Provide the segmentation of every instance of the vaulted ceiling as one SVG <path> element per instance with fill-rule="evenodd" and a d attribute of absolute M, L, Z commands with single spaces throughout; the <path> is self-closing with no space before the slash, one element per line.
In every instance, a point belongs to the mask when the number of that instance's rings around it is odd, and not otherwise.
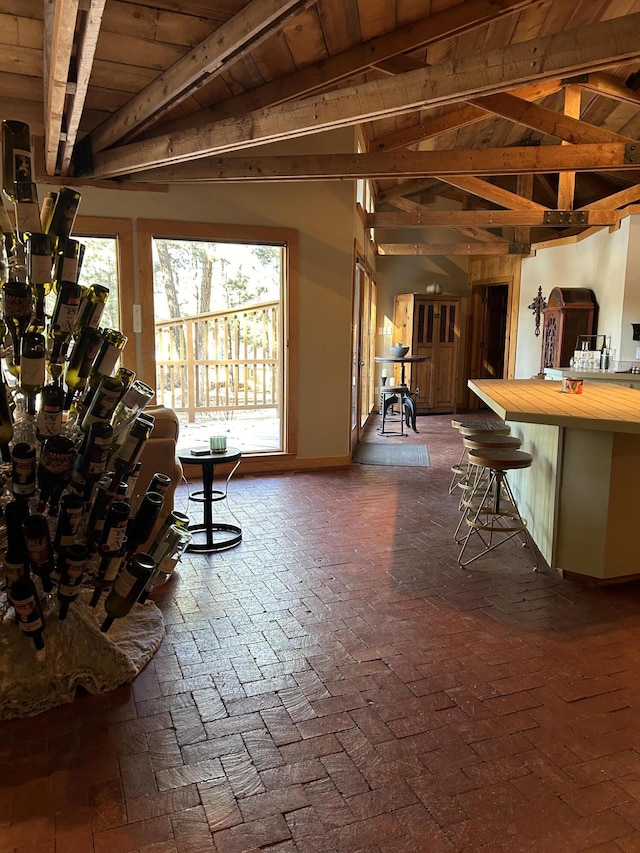
<path fill-rule="evenodd" d="M 616 224 L 640 198 L 640 0 L 268 0 L 0 0 L 0 115 L 29 122 L 36 138 L 41 179 L 63 183 L 264 181 L 372 178 L 377 211 L 369 218 L 380 254 L 527 254 L 534 243 Z M 368 149 L 361 154 L 271 154 L 270 144 L 306 136 L 313 152 L 314 136 L 329 129 L 361 125 Z M 451 242 L 434 246 L 421 241 L 430 224 L 451 229 Z M 413 243 L 389 241 L 404 228 L 418 235 Z M 433 203 L 444 196 L 452 210 L 445 215 Z"/>

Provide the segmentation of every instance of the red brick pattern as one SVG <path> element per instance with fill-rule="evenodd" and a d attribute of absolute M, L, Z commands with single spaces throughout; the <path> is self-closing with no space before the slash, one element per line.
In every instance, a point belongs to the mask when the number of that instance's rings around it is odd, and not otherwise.
<path fill-rule="evenodd" d="M 367 440 L 428 444 L 432 467 L 425 469 L 352 465 L 348 470 L 237 478 L 231 484 L 229 501 L 244 528 L 243 544 L 229 552 L 185 558 L 176 578 L 154 596 L 165 617 L 166 637 L 158 653 L 134 683 L 102 696 L 79 696 L 73 703 L 34 718 L 0 723 L 0 853 L 354 853 L 562 853 L 640 851 L 640 588 L 635 584 L 595 590 L 561 579 L 547 567 L 536 574 L 515 542 L 507 544 L 461 571 L 453 535 L 458 516 L 456 495 L 447 495 L 451 466 L 460 456 L 459 438 L 447 416 L 418 418 L 419 436 L 380 438 L 371 427 Z"/>

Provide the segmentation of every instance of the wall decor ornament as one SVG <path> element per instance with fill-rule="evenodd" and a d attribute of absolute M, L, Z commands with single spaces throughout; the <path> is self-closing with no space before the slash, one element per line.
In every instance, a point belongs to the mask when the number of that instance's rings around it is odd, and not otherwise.
<path fill-rule="evenodd" d="M 540 333 L 541 315 L 543 310 L 547 307 L 547 303 L 542 294 L 542 287 L 539 286 L 537 295 L 528 307 L 529 309 L 533 311 L 535 319 L 535 335 L 539 337 Z"/>

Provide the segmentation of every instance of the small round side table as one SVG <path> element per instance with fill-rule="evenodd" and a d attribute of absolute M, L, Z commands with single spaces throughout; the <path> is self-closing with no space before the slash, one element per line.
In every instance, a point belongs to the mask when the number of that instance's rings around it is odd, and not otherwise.
<path fill-rule="evenodd" d="M 189 525 L 188 530 L 193 533 L 206 533 L 205 543 L 191 542 L 186 551 L 204 553 L 215 552 L 234 547 L 242 541 L 242 529 L 240 525 L 215 521 L 213 517 L 213 506 L 216 501 L 226 500 L 229 482 L 241 462 L 241 451 L 234 448 L 227 448 L 225 452 L 200 454 L 191 450 L 178 452 L 178 458 L 183 465 L 201 466 L 203 488 L 189 494 L 189 500 L 203 504 L 203 522 Z M 223 489 L 214 489 L 214 466 L 235 463 L 227 476 Z"/>

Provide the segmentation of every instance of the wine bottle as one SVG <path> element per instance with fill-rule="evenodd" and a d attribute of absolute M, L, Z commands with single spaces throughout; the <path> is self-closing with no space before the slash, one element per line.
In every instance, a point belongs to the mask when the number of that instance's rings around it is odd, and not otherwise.
<path fill-rule="evenodd" d="M 33 292 L 30 286 L 26 281 L 26 270 L 24 282 L 20 277 L 10 278 L 3 286 L 3 315 L 11 336 L 13 348 L 13 363 L 8 367 L 13 375 L 19 378 L 19 370 L 21 346 L 21 340 L 30 325 L 33 312 Z M 20 265 L 10 270 L 10 274 L 15 274 Z"/>
<path fill-rule="evenodd" d="M 51 319 L 49 331 L 49 337 L 52 342 L 51 361 L 55 363 L 60 361 L 64 355 L 64 346 L 70 339 L 77 314 L 82 289 L 79 284 L 69 281 L 61 281 L 58 287 L 56 300 Z"/>
<path fill-rule="evenodd" d="M 20 374 L 20 382 L 21 388 L 27 400 L 27 408 L 30 414 L 35 414 L 35 395 L 42 390 L 45 380 L 45 370 L 46 342 L 44 336 L 40 332 L 30 331 L 23 335 L 21 343 Z"/>
<path fill-rule="evenodd" d="M 160 472 L 156 472 L 153 476 L 146 489 L 145 488 L 145 493 L 152 492 L 156 492 L 164 498 L 172 482 L 171 478 Z M 132 514 L 135 515 L 140 504 L 144 497 L 144 494 L 136 494 L 131 502 L 132 510 Z"/>
<path fill-rule="evenodd" d="M 153 589 L 165 583 L 169 580 L 182 556 L 193 539 L 192 535 L 185 527 L 170 525 L 165 531 L 163 536 L 148 552 L 155 564 L 155 568 L 139 597 L 138 602 L 144 603 Z"/>
<path fill-rule="evenodd" d="M 127 336 L 116 330 L 110 329 L 101 329 L 102 342 L 91 368 L 89 376 L 89 387 L 91 391 L 95 391 L 100 381 L 103 377 L 110 377 L 113 373 L 116 364 L 127 342 Z"/>
<path fill-rule="evenodd" d="M 47 230 L 47 233 L 56 238 L 59 242 L 67 239 L 72 232 L 81 198 L 80 193 L 68 187 L 61 187 L 56 197 Z"/>
<path fill-rule="evenodd" d="M 36 481 L 36 449 L 34 445 L 28 442 L 17 442 L 12 449 L 12 493 L 15 499 L 27 501 L 35 495 Z"/>
<path fill-rule="evenodd" d="M 58 616 L 61 621 L 66 618 L 70 604 L 76 599 L 80 591 L 89 557 L 88 548 L 83 544 L 73 544 L 60 555 L 58 562 L 58 569 L 60 577 L 57 593 L 59 608 Z"/>
<path fill-rule="evenodd" d="M 53 489 L 57 487 L 63 490 L 69 482 L 76 453 L 74 442 L 65 435 L 48 437 L 43 444 L 37 471 L 37 481 L 40 492 L 38 505 L 38 509 L 41 513 L 46 506 Z"/>
<path fill-rule="evenodd" d="M 88 288 L 79 311 L 74 331 L 77 335 L 82 329 L 86 328 L 97 329 L 109 296 L 110 292 L 108 288 L 99 284 L 91 284 Z"/>
<path fill-rule="evenodd" d="M 41 231 L 51 237 L 49 229 L 51 218 L 57 197 L 57 192 L 51 191 L 46 193 L 41 205 L 40 217 L 41 225 Z M 53 237 L 52 239 L 52 249 L 53 247 Z"/>
<path fill-rule="evenodd" d="M 3 571 L 5 578 L 5 582 L 9 603 L 11 603 L 10 590 L 13 583 L 21 579 L 24 575 L 26 570 L 25 563 L 25 558 L 11 553 L 8 549 L 3 555 Z"/>
<path fill-rule="evenodd" d="M 62 281 L 77 283 L 81 269 L 85 250 L 85 245 L 77 240 L 69 237 L 64 240 L 58 240 L 56 253 L 54 260 L 54 289 L 56 293 Z"/>
<path fill-rule="evenodd" d="M 135 467 L 143 451 L 147 441 L 151 434 L 153 427 L 153 423 L 145 419 L 141 416 L 138 416 L 131 426 L 128 433 L 125 441 L 112 461 L 112 465 L 115 471 L 117 480 L 119 481 L 125 478 Z"/>
<path fill-rule="evenodd" d="M 39 232 L 41 227 L 40 220 L 40 213 L 37 192 L 37 185 L 30 181 L 15 181 L 15 208 L 16 230 L 20 240 L 26 243 L 30 233 Z"/>
<path fill-rule="evenodd" d="M 92 607 L 97 605 L 104 586 L 105 575 L 111 560 L 122 553 L 124 547 L 130 511 L 130 506 L 123 500 L 113 500 L 108 508 L 101 536 L 98 545 L 98 553 L 101 557 L 96 580 L 94 584 L 94 592 L 89 603 Z"/>
<path fill-rule="evenodd" d="M 149 491 L 145 495 L 135 516 L 129 524 L 127 532 L 127 544 L 124 556 L 129 557 L 144 543 L 148 540 L 156 523 L 164 503 L 164 497 L 157 492 Z"/>
<path fill-rule="evenodd" d="M 81 425 L 83 432 L 87 433 L 91 425 L 98 421 L 109 422 L 120 397 L 122 390 L 122 382 L 114 377 L 103 377 L 93 398 L 90 406 L 82 421 Z"/>
<path fill-rule="evenodd" d="M 11 455 L 9 446 L 14 436 L 13 420 L 9 404 L 8 392 L 0 365 L 0 455 L 3 462 L 11 462 Z"/>
<path fill-rule="evenodd" d="M 20 561 L 24 564 L 27 559 L 27 553 L 26 544 L 22 527 L 22 523 L 29 514 L 29 506 L 26 501 L 18 500 L 13 500 L 6 504 L 4 509 L 7 541 L 7 551 L 14 557 L 16 561 Z"/>
<path fill-rule="evenodd" d="M 45 296 L 51 287 L 52 275 L 53 249 L 50 236 L 40 232 L 36 232 L 29 235 L 27 246 L 28 270 L 28 279 L 33 291 L 35 300 L 32 324 L 32 328 L 39 332 L 43 332 L 45 328 Z"/>
<path fill-rule="evenodd" d="M 36 437 L 41 442 L 45 441 L 47 438 L 61 434 L 64 399 L 64 390 L 59 383 L 51 383 L 44 386 L 40 395 L 39 408 L 36 423 Z"/>
<path fill-rule="evenodd" d="M 9 593 L 14 606 L 17 622 L 22 632 L 33 639 L 36 649 L 40 650 L 44 648 L 43 632 L 45 623 L 37 589 L 32 580 L 26 575 L 12 584 Z"/>
<path fill-rule="evenodd" d="M 2 188 L 7 197 L 13 202 L 17 201 L 15 187 L 16 183 L 31 183 L 33 179 L 33 172 L 31 148 L 31 136 L 29 124 L 20 121 L 4 119 L 2 123 L 2 140 L 3 160 L 2 177 L 3 181 Z"/>
<path fill-rule="evenodd" d="M 49 592 L 54 588 L 50 576 L 55 570 L 55 559 L 49 529 L 46 518 L 40 514 L 34 514 L 26 517 L 22 523 L 29 563 L 33 573 L 39 577 L 44 591 Z"/>
<path fill-rule="evenodd" d="M 85 535 L 87 544 L 92 553 L 96 550 L 101 537 L 107 512 L 111 501 L 114 500 L 114 494 L 111 490 L 111 484 L 114 474 L 105 474 L 100 479 L 97 484 L 94 494 L 86 525 Z"/>
<path fill-rule="evenodd" d="M 117 433 L 129 426 L 138 415 L 147 405 L 156 393 L 150 386 L 138 380 L 134 380 L 123 395 L 116 408 L 113 418 L 113 424 L 115 432 Z"/>
<path fill-rule="evenodd" d="M 154 550 L 162 540 L 171 526 L 187 529 L 190 522 L 189 518 L 186 514 L 174 509 L 168 513 L 147 550 L 154 557 Z"/>
<path fill-rule="evenodd" d="M 117 578 L 105 601 L 104 607 L 107 615 L 101 626 L 102 633 L 108 631 L 115 619 L 125 617 L 131 610 L 152 573 L 155 565 L 151 557 L 144 553 L 137 553 L 132 556 L 124 569 Z"/>
<path fill-rule="evenodd" d="M 67 392 L 64 403 L 67 410 L 70 406 L 74 395 L 81 392 L 85 385 L 91 369 L 92 364 L 102 343 L 102 335 L 98 330 L 85 325 L 80 331 L 72 350 L 65 371 L 64 381 L 67 387 Z"/>
<path fill-rule="evenodd" d="M 93 486 L 100 478 L 105 470 L 109 456 L 113 435 L 113 428 L 108 422 L 96 421 L 89 428 L 86 440 L 78 457 L 75 469 L 85 482 L 84 499 L 88 500 Z"/>
<path fill-rule="evenodd" d="M 61 496 L 59 503 L 54 538 L 54 549 L 61 553 L 75 544 L 80 534 L 84 511 L 84 501 L 81 495 L 68 492 Z"/>

